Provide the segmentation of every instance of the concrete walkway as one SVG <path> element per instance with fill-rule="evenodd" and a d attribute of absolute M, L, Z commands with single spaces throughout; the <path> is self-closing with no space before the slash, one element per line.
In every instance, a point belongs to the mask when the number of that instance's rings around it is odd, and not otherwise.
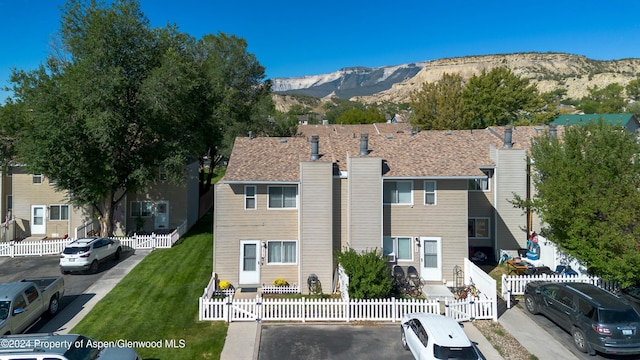
<path fill-rule="evenodd" d="M 81 295 L 68 305 L 39 331 L 47 334 L 53 332 L 64 334 L 68 333 L 78 322 L 84 318 L 99 301 L 114 288 L 116 284 L 136 266 L 152 250 L 137 250 L 108 271 L 97 281 L 92 285 Z"/>
<path fill-rule="evenodd" d="M 578 358 L 557 341 L 551 334 L 541 327 L 524 313 L 523 310 L 516 306 L 506 310 L 504 314 L 498 318 L 499 323 L 531 353 L 539 359 L 556 359 L 569 360 Z"/>

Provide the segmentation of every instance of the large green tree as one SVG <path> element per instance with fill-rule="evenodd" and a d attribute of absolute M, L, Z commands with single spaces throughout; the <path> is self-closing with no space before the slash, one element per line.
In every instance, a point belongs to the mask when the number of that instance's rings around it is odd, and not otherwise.
<path fill-rule="evenodd" d="M 145 191 L 149 183 L 157 177 L 159 167 L 164 167 L 174 182 L 184 179 L 184 164 L 225 147 L 225 139 L 260 122 L 254 108 L 269 108 L 268 85 L 263 86 L 256 80 L 264 77 L 264 70 L 251 55 L 246 53 L 246 43 L 241 39 L 222 34 L 205 36 L 199 41 L 178 31 L 176 27 L 152 28 L 135 0 L 117 0 L 106 3 L 96 1 L 70 0 L 63 6 L 59 46 L 40 68 L 29 71 L 15 70 L 12 75 L 14 100 L 24 110 L 23 115 L 12 117 L 14 121 L 23 121 L 20 130 L 14 135 L 17 160 L 33 173 L 41 173 L 55 181 L 56 190 L 68 191 L 72 204 L 91 205 L 99 217 L 102 235 L 111 235 L 113 227 L 113 213 L 115 206 L 127 193 Z"/>
<path fill-rule="evenodd" d="M 546 134 L 535 137 L 531 149 L 531 155 L 534 166 L 533 179 L 537 192 L 532 200 L 528 201 L 517 197 L 514 203 L 523 208 L 529 207 L 538 213 L 541 219 L 549 228 L 547 236 L 563 249 L 586 264 L 592 272 L 604 278 L 618 281 L 624 286 L 638 281 L 637 274 L 640 267 L 640 165 L 638 158 L 640 147 L 635 136 L 622 128 L 599 121 L 566 128 L 562 139 L 551 138 Z"/>
<path fill-rule="evenodd" d="M 588 88 L 589 94 L 581 100 L 580 107 L 585 113 L 595 114 L 618 113 L 624 112 L 625 102 L 623 95 L 624 87 L 616 83 L 612 83 L 600 89 L 596 84 L 593 88 Z"/>
<path fill-rule="evenodd" d="M 427 130 L 449 130 L 468 129 L 470 125 L 465 122 L 464 114 L 465 110 L 462 95 L 464 84 L 461 75 L 445 73 L 439 81 L 431 83 L 425 81 L 420 90 L 412 94 L 410 104 L 413 110 L 411 121 L 411 125 Z"/>
<path fill-rule="evenodd" d="M 546 111 L 544 104 L 535 85 L 530 83 L 529 79 L 519 77 L 507 68 L 499 67 L 489 71 L 483 70 L 481 74 L 472 76 L 467 83 L 462 93 L 466 111 L 465 115 L 472 128 L 485 128 L 491 126 L 500 126 L 512 123 L 522 117 L 530 117 L 537 113 Z"/>

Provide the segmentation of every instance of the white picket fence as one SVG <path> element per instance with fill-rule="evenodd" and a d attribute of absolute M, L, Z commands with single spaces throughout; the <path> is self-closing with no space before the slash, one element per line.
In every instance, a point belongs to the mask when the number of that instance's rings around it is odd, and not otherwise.
<path fill-rule="evenodd" d="M 295 321 L 305 322 L 310 321 L 388 321 L 395 322 L 400 320 L 404 315 L 414 312 L 422 312 L 440 314 L 442 302 L 438 300 L 406 299 L 353 299 L 346 301 L 339 299 L 316 299 L 300 298 L 296 299 L 266 298 L 257 295 L 255 299 L 235 299 L 231 296 L 216 298 L 207 298 L 203 296 L 199 300 L 199 320 L 204 321 Z M 492 300 L 470 299 L 444 301 L 444 315 L 452 317 L 458 321 L 467 321 L 477 319 L 494 319 Z"/>
<path fill-rule="evenodd" d="M 68 237 L 68 239 L 43 240 L 31 241 L 12 241 L 4 243 L 0 243 L 0 257 L 35 256 L 51 255 L 60 254 L 68 244 L 75 240 Z M 123 246 L 133 249 L 143 249 L 170 248 L 179 238 L 177 230 L 170 234 L 135 235 L 130 237 L 118 237 Z"/>
<path fill-rule="evenodd" d="M 507 308 L 511 308 L 511 297 L 515 295 L 524 295 L 526 285 L 530 282 L 537 281 L 560 282 L 572 282 L 589 283 L 614 292 L 619 289 L 619 285 L 615 282 L 605 281 L 597 277 L 594 277 L 582 275 L 575 276 L 553 275 L 541 274 L 543 275 L 513 275 L 509 276 L 504 274 L 502 276 L 502 296 L 506 302 Z"/>

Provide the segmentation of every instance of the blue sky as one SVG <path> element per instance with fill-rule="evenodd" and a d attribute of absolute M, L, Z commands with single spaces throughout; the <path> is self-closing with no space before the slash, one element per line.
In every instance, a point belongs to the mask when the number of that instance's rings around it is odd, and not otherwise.
<path fill-rule="evenodd" d="M 607 1 L 515 1 L 412 1 L 353 1 L 211 0 L 140 0 L 141 8 L 153 26 L 163 26 L 169 23 L 176 23 L 180 30 L 198 38 L 205 34 L 223 32 L 247 39 L 248 49 L 266 69 L 267 78 L 292 77 L 328 73 L 344 67 L 357 66 L 375 67 L 461 56 L 522 52 L 566 52 L 600 60 L 640 58 L 640 2 L 611 0 Z M 49 51 L 49 43 L 60 27 L 60 10 L 63 0 L 0 0 L 0 18 L 4 27 L 1 45 L 3 50 L 0 56 L 0 88 L 8 85 L 11 68 L 32 69 L 44 61 Z M 0 102 L 7 96 L 7 92 L 0 92 Z"/>

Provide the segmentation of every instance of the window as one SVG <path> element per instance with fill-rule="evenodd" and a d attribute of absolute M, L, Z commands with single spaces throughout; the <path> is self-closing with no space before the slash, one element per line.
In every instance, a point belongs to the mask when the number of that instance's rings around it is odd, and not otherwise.
<path fill-rule="evenodd" d="M 425 201 L 425 205 L 435 205 L 436 203 L 436 181 L 425 181 L 424 183 L 425 197 L 424 196 Z"/>
<path fill-rule="evenodd" d="M 11 210 L 12 208 L 12 195 L 7 195 L 7 210 Z"/>
<path fill-rule="evenodd" d="M 67 205 L 50 205 L 49 212 L 50 220 L 54 221 L 61 220 L 69 220 L 69 206 Z"/>
<path fill-rule="evenodd" d="M 412 181 L 385 181 L 383 185 L 383 200 L 385 204 L 399 204 L 412 205 Z"/>
<path fill-rule="evenodd" d="M 135 201 L 131 202 L 131 216 L 134 217 L 149 217 L 152 215 L 153 205 L 151 201 Z"/>
<path fill-rule="evenodd" d="M 489 238 L 489 218 L 470 218 L 468 221 L 468 238 Z"/>
<path fill-rule="evenodd" d="M 412 260 L 412 248 L 411 237 L 383 237 L 383 256 L 387 256 L 391 254 L 395 255 L 397 260 Z"/>
<path fill-rule="evenodd" d="M 168 180 L 168 176 L 166 168 L 164 166 L 160 166 L 158 172 L 158 177 L 159 181 L 166 181 Z"/>
<path fill-rule="evenodd" d="M 268 241 L 268 264 L 296 264 L 296 241 Z"/>
<path fill-rule="evenodd" d="M 494 171 L 490 170 L 482 170 L 485 175 L 487 176 L 486 178 L 478 179 L 470 179 L 469 181 L 469 185 L 468 189 L 472 191 L 486 191 L 490 190 L 489 184 L 489 180 L 492 176 Z"/>
<path fill-rule="evenodd" d="M 254 209 L 256 209 L 256 187 L 254 186 L 245 186 L 245 210 Z"/>
<path fill-rule="evenodd" d="M 35 287 L 36 286 L 31 286 L 25 290 L 25 294 L 29 303 L 31 303 L 38 298 L 38 292 Z"/>
<path fill-rule="evenodd" d="M 35 184 L 41 184 L 42 182 L 42 174 L 33 174 L 32 177 L 32 183 Z"/>
<path fill-rule="evenodd" d="M 297 208 L 297 190 L 296 186 L 269 186 L 268 189 L 268 203 L 269 209 Z"/>

